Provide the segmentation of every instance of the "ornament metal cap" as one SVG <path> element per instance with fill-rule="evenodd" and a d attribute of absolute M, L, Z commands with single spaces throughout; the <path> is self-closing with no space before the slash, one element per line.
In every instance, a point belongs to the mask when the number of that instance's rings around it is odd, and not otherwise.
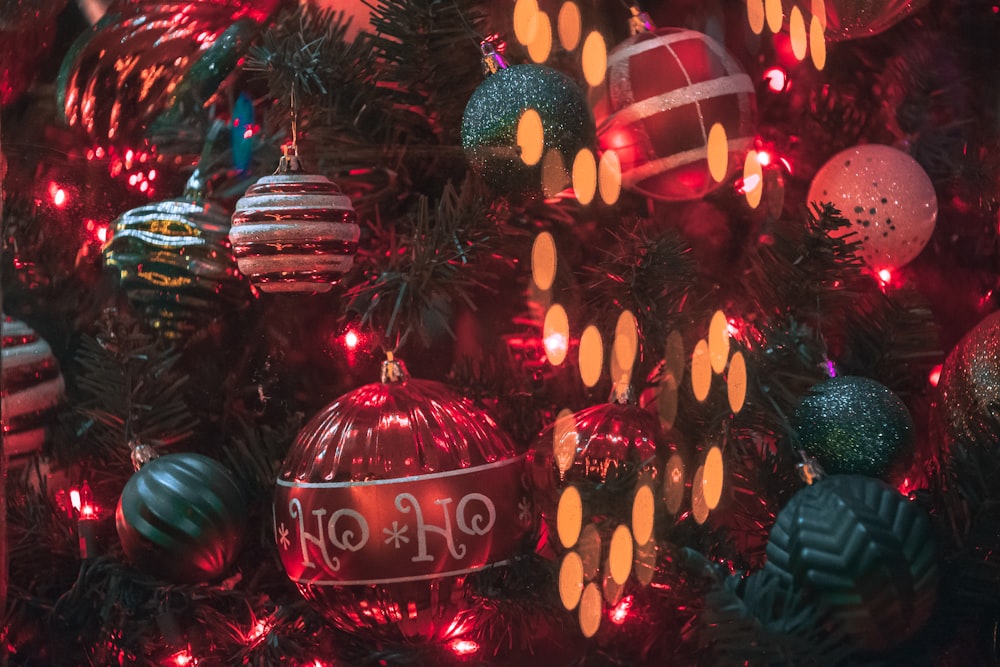
<path fill-rule="evenodd" d="M 279 161 L 278 167 L 274 173 L 279 174 L 300 173 L 305 171 L 303 164 L 299 157 L 297 144 L 293 143 L 282 146 L 283 154 Z"/>
<path fill-rule="evenodd" d="M 636 405 L 637 401 L 635 393 L 630 381 L 626 376 L 613 384 L 609 399 L 609 403 L 620 405 Z"/>
<path fill-rule="evenodd" d="M 131 460 L 135 471 L 140 470 L 145 464 L 154 459 L 159 457 L 158 452 L 151 446 L 133 441 L 129 443 L 131 450 Z"/>
<path fill-rule="evenodd" d="M 497 50 L 494 41 L 490 39 L 486 39 L 480 42 L 480 49 L 482 56 L 482 66 L 484 75 L 488 76 L 508 67 L 508 66 L 502 55 Z"/>
<path fill-rule="evenodd" d="M 401 383 L 409 379 L 409 373 L 403 361 L 395 358 L 392 352 L 387 352 L 387 359 L 382 362 L 380 376 L 382 384 L 395 383 Z"/>
<path fill-rule="evenodd" d="M 633 35 L 654 30 L 655 26 L 647 12 L 641 10 L 638 3 L 632 3 L 629 7 L 630 15 L 629 23 L 631 35 Z"/>

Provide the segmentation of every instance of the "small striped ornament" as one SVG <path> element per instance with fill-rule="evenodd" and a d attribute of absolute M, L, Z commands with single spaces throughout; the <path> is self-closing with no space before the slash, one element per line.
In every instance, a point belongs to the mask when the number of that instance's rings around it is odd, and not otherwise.
<path fill-rule="evenodd" d="M 217 317 L 222 309 L 238 309 L 248 302 L 251 292 L 236 267 L 228 237 L 229 227 L 229 212 L 216 203 L 204 201 L 198 192 L 190 188 L 184 197 L 149 204 L 124 212 L 116 221 L 113 235 L 102 249 L 105 265 L 117 273 L 120 285 L 133 305 L 153 329 L 168 339 L 183 339 Z"/>
<path fill-rule="evenodd" d="M 57 362 L 47 342 L 25 323 L 8 316 L 2 316 L 2 412 L 3 450 L 13 465 L 25 461 L 43 448 L 46 432 L 45 426 L 52 417 L 63 395 L 64 381 Z"/>
<path fill-rule="evenodd" d="M 702 33 L 685 29 L 666 28 L 636 33 L 609 53 L 606 80 L 591 92 L 599 144 L 602 151 L 614 150 L 621 164 L 622 186 L 626 189 L 658 200 L 675 201 L 699 199 L 724 183 L 743 163 L 742 157 L 751 146 L 754 137 L 755 101 L 753 82 L 740 65 L 721 44 Z M 726 177 L 717 182 L 710 173 L 707 155 L 708 134 L 715 123 L 720 123 L 725 130 L 729 151 Z"/>
<path fill-rule="evenodd" d="M 330 291 L 351 268 L 361 232 L 350 199 L 340 191 L 337 185 L 324 176 L 305 174 L 298 170 L 298 157 L 285 155 L 276 173 L 259 179 L 238 202 L 232 218 L 230 238 L 239 269 L 261 291 L 271 293 L 321 293 Z"/>

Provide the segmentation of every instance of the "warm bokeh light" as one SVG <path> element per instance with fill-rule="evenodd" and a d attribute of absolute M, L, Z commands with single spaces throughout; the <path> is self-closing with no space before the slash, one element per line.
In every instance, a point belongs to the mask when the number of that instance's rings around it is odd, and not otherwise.
<path fill-rule="evenodd" d="M 526 45 L 530 44 L 534 37 L 538 26 L 538 20 L 539 8 L 536 0 L 517 0 L 514 7 L 513 16 L 513 25 L 515 37 L 521 44 Z"/>
<path fill-rule="evenodd" d="M 619 368 L 626 372 L 630 373 L 636 359 L 638 350 L 638 334 L 636 318 L 631 311 L 625 310 L 619 315 L 616 325 L 612 351 Z M 611 378 L 615 381 L 619 378 Z"/>
<path fill-rule="evenodd" d="M 699 466 L 696 470 L 692 482 L 692 516 L 699 525 L 705 522 L 709 513 L 709 509 L 706 503 L 704 488 L 704 466 Z"/>
<path fill-rule="evenodd" d="M 577 550 L 580 555 L 583 567 L 583 576 L 585 581 L 594 580 L 598 573 L 600 564 L 602 549 L 602 540 L 599 532 L 595 525 L 591 523 L 584 527 L 577 544 Z"/>
<path fill-rule="evenodd" d="M 554 197 L 571 185 L 571 178 L 564 161 L 562 155 L 556 148 L 545 153 L 542 163 L 542 190 L 546 197 Z"/>
<path fill-rule="evenodd" d="M 937 387 L 940 380 L 941 375 L 943 367 L 941 363 L 934 366 L 929 374 L 928 381 L 932 386 Z"/>
<path fill-rule="evenodd" d="M 587 148 L 583 148 L 577 154 L 572 165 L 572 183 L 575 196 L 581 204 L 587 205 L 593 200 L 597 187 L 597 166 L 593 152 Z"/>
<path fill-rule="evenodd" d="M 763 175 L 762 164 L 756 151 L 750 150 L 747 155 L 744 162 L 742 191 L 748 203 L 751 208 L 757 208 L 761 201 L 763 190 Z"/>
<path fill-rule="evenodd" d="M 580 10 L 575 2 L 568 1 L 563 3 L 558 14 L 557 21 L 557 30 L 561 46 L 568 51 L 575 49 L 579 45 L 582 29 L 582 23 Z"/>
<path fill-rule="evenodd" d="M 733 355 L 729 362 L 729 366 L 727 378 L 727 393 L 729 405 L 733 413 L 739 413 L 744 405 L 747 391 L 747 369 L 744 356 L 741 351 L 736 351 Z"/>
<path fill-rule="evenodd" d="M 582 633 L 585 637 L 593 637 L 597 632 L 600 626 L 602 611 L 602 602 L 600 590 L 595 583 L 591 583 L 586 586 L 581 597 L 579 612 L 579 620 Z"/>
<path fill-rule="evenodd" d="M 657 413 L 664 428 L 668 429 L 672 428 L 677 418 L 679 397 L 678 384 L 672 375 L 665 373 L 663 376 L 659 385 L 659 392 L 656 398 L 656 403 Z"/>
<path fill-rule="evenodd" d="M 555 462 L 562 478 L 571 467 L 575 461 L 576 450 L 579 443 L 579 435 L 575 428 L 575 419 L 571 410 L 563 409 L 558 413 L 553 430 L 553 453 Z"/>
<path fill-rule="evenodd" d="M 50 182 L 48 186 L 48 193 L 53 206 L 59 208 L 63 208 L 67 204 L 68 198 L 68 192 L 56 182 Z"/>
<path fill-rule="evenodd" d="M 652 581 L 656 570 L 657 548 L 656 541 L 652 540 L 647 544 L 636 548 L 634 567 L 634 571 L 635 579 L 643 586 L 648 586 Z"/>
<path fill-rule="evenodd" d="M 557 531 L 560 542 L 564 548 L 568 549 L 574 546 L 578 541 L 582 527 L 583 510 L 582 505 L 582 499 L 577 488 L 573 486 L 567 486 L 563 491 L 560 496 L 557 508 Z"/>
<path fill-rule="evenodd" d="M 782 0 L 764 0 L 766 22 L 771 32 L 777 34 L 781 30 L 783 18 L 782 7 Z"/>
<path fill-rule="evenodd" d="M 789 15 L 789 36 L 793 55 L 797 60 L 802 61 L 806 57 L 809 39 L 807 35 L 805 21 L 802 12 L 798 6 L 793 6 Z"/>
<path fill-rule="evenodd" d="M 584 572 L 581 558 L 576 552 L 570 551 L 565 555 L 560 566 L 558 584 L 560 599 L 564 607 L 568 610 L 572 610 L 576 608 L 580 601 L 584 585 Z"/>
<path fill-rule="evenodd" d="M 685 488 L 685 480 L 684 478 L 685 468 L 683 460 L 679 454 L 674 453 L 668 460 L 664 470 L 663 493 L 663 497 L 668 511 L 672 514 L 676 514 L 679 510 L 683 500 Z"/>
<path fill-rule="evenodd" d="M 554 238 L 550 232 L 545 231 L 538 234 L 533 244 L 531 256 L 531 266 L 533 282 L 537 288 L 544 291 L 551 289 L 557 269 L 557 253 Z"/>
<path fill-rule="evenodd" d="M 598 166 L 598 190 L 604 203 L 611 205 L 617 202 L 620 195 L 622 183 L 621 165 L 617 154 L 612 150 L 608 150 L 601 155 Z"/>
<path fill-rule="evenodd" d="M 589 325 L 584 331 L 581 337 L 579 347 L 579 369 L 581 380 L 586 387 L 591 388 L 595 386 L 600 379 L 603 368 L 603 341 L 598 328 L 594 325 Z"/>
<path fill-rule="evenodd" d="M 818 70 L 824 70 L 826 61 L 826 45 L 824 31 L 822 23 L 818 17 L 814 15 L 810 20 L 809 31 L 809 44 L 813 65 Z"/>
<path fill-rule="evenodd" d="M 720 374 L 725 368 L 728 358 L 730 348 L 729 329 L 729 324 L 723 311 L 717 310 L 713 315 L 710 322 L 708 336 L 708 343 L 711 367 L 715 373 Z"/>
<path fill-rule="evenodd" d="M 595 87 L 603 83 L 607 69 L 607 47 L 603 37 L 598 31 L 591 31 L 584 40 L 581 65 L 585 79 L 590 86 Z"/>
<path fill-rule="evenodd" d="M 553 34 L 551 22 L 547 14 L 543 12 L 536 12 L 536 26 L 533 36 L 527 46 L 528 54 L 532 61 L 536 63 L 543 63 L 548 59 L 552 48 Z"/>
<path fill-rule="evenodd" d="M 692 355 L 691 374 L 692 387 L 695 398 L 700 402 L 705 400 L 708 396 L 710 390 L 713 373 L 710 359 L 709 346 L 708 341 L 704 339 L 700 339 L 696 345 Z"/>
<path fill-rule="evenodd" d="M 631 572 L 633 557 L 633 537 L 627 526 L 618 525 L 612 536 L 609 549 L 609 569 L 613 580 L 620 585 L 624 584 Z"/>
<path fill-rule="evenodd" d="M 725 178 L 728 171 L 729 148 L 728 144 L 728 140 L 725 129 L 721 123 L 716 122 L 710 128 L 707 141 L 707 160 L 710 173 L 712 177 L 716 182 L 720 182 Z"/>
<path fill-rule="evenodd" d="M 763 31 L 765 20 L 765 12 L 763 0 L 747 0 L 747 18 L 751 31 L 756 35 L 760 35 Z"/>
<path fill-rule="evenodd" d="M 543 326 L 543 343 L 549 363 L 554 366 L 560 366 L 565 360 L 568 352 L 569 342 L 569 330 L 568 317 L 564 308 L 559 304 L 553 304 L 547 311 Z"/>
<path fill-rule="evenodd" d="M 518 122 L 516 134 L 516 141 L 522 162 L 530 166 L 537 164 L 542 156 L 544 145 L 544 130 L 540 116 L 536 109 L 528 109 L 523 112 Z"/>
<path fill-rule="evenodd" d="M 710 511 L 718 507 L 722 495 L 724 472 L 723 458 L 720 447 L 712 446 L 707 453 L 705 463 L 702 469 L 703 477 L 702 481 L 705 504 Z"/>
<path fill-rule="evenodd" d="M 683 337 L 680 332 L 675 330 L 668 334 L 665 347 L 665 372 L 674 378 L 677 386 L 679 387 L 684 377 L 686 362 Z"/>
<path fill-rule="evenodd" d="M 811 0 L 811 8 L 810 12 L 812 16 L 818 19 L 820 23 L 820 28 L 825 31 L 827 24 L 827 17 L 824 0 Z"/>
<path fill-rule="evenodd" d="M 652 537 L 654 524 L 654 495 L 650 486 L 644 484 L 639 487 L 633 500 L 632 513 L 632 529 L 635 541 L 639 545 L 646 545 Z"/>

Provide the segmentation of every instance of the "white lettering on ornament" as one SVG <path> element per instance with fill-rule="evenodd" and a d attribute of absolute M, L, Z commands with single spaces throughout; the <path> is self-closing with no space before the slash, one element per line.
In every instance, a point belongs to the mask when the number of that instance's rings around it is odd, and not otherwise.
<path fill-rule="evenodd" d="M 444 537 L 446 546 L 451 556 L 459 560 L 464 558 L 468 551 L 465 544 L 456 544 L 450 512 L 451 498 L 440 498 L 435 500 L 435 504 L 441 506 L 443 517 L 443 527 L 427 523 L 419 501 L 411 493 L 400 493 L 395 500 L 396 509 L 404 513 L 413 512 L 416 523 L 415 533 L 417 548 L 417 555 L 411 558 L 411 562 L 433 562 L 436 557 L 428 552 L 427 537 L 429 532 Z M 470 493 L 462 498 L 455 509 L 455 525 L 461 533 L 472 536 L 483 536 L 491 531 L 496 522 L 496 508 L 492 500 L 484 494 Z"/>
<path fill-rule="evenodd" d="M 319 547 L 323 559 L 328 568 L 333 571 L 340 571 L 340 560 L 336 557 L 330 557 L 327 550 L 326 541 L 323 537 L 323 516 L 327 513 L 326 509 L 313 510 L 312 514 L 316 517 L 319 537 L 308 533 L 305 528 L 305 519 L 301 503 L 296 497 L 289 501 L 289 513 L 292 519 L 297 519 L 302 557 L 302 564 L 304 568 L 313 568 L 317 565 L 310 560 L 308 544 L 311 543 Z"/>

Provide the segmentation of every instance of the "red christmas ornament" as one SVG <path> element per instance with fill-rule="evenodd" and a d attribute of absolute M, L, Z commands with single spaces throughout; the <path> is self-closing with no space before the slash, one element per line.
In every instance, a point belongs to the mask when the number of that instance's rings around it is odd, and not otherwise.
<path fill-rule="evenodd" d="M 47 342 L 25 323 L 7 316 L 0 315 L 2 319 L 2 365 L 3 392 L 2 401 L 2 433 L 3 453 L 13 462 L 26 460 L 30 456 L 39 452 L 44 444 L 46 424 L 52 417 L 63 395 L 64 383 L 58 363 Z"/>
<path fill-rule="evenodd" d="M 243 56 L 259 25 L 279 3 L 273 0 L 242 6 L 238 3 L 206 0 L 181 2 L 154 2 L 150 0 L 137 0 L 130 2 L 115 2 L 99 22 L 77 40 L 65 57 L 57 81 L 57 97 L 68 124 L 82 129 L 98 147 L 118 146 L 123 150 L 140 148 L 146 129 L 163 114 L 179 114 L 206 103 Z"/>
<path fill-rule="evenodd" d="M 300 292 L 313 293 L 329 291 L 351 267 L 357 250 L 360 231 L 350 199 L 332 182 L 324 176 L 303 174 L 296 152 L 289 152 L 282 158 L 276 174 L 259 179 L 237 203 L 229 235 L 240 271 L 265 292 Z"/>
<path fill-rule="evenodd" d="M 722 45 L 702 33 L 682 29 L 667 28 L 638 32 L 608 54 L 608 67 L 604 82 L 593 91 L 592 98 L 600 148 L 605 151 L 614 150 L 621 164 L 622 187 L 651 198 L 670 201 L 698 199 L 714 190 L 743 164 L 742 156 L 752 144 L 755 113 L 754 84 L 740 65 Z M 727 177 L 718 181 L 710 174 L 708 158 L 709 133 L 715 123 L 723 127 L 728 145 Z"/>
<path fill-rule="evenodd" d="M 514 556 L 532 521 L 529 499 L 523 485 L 523 461 L 491 418 L 438 382 L 409 379 L 401 362 L 391 359 L 383 364 L 382 382 L 369 384 L 342 396 L 321 411 L 304 427 L 288 454 L 277 481 L 274 512 L 276 540 L 286 572 L 306 599 L 337 627 L 375 639 L 453 639 L 465 631 L 476 606 L 464 589 L 466 575 L 504 562 Z"/>

